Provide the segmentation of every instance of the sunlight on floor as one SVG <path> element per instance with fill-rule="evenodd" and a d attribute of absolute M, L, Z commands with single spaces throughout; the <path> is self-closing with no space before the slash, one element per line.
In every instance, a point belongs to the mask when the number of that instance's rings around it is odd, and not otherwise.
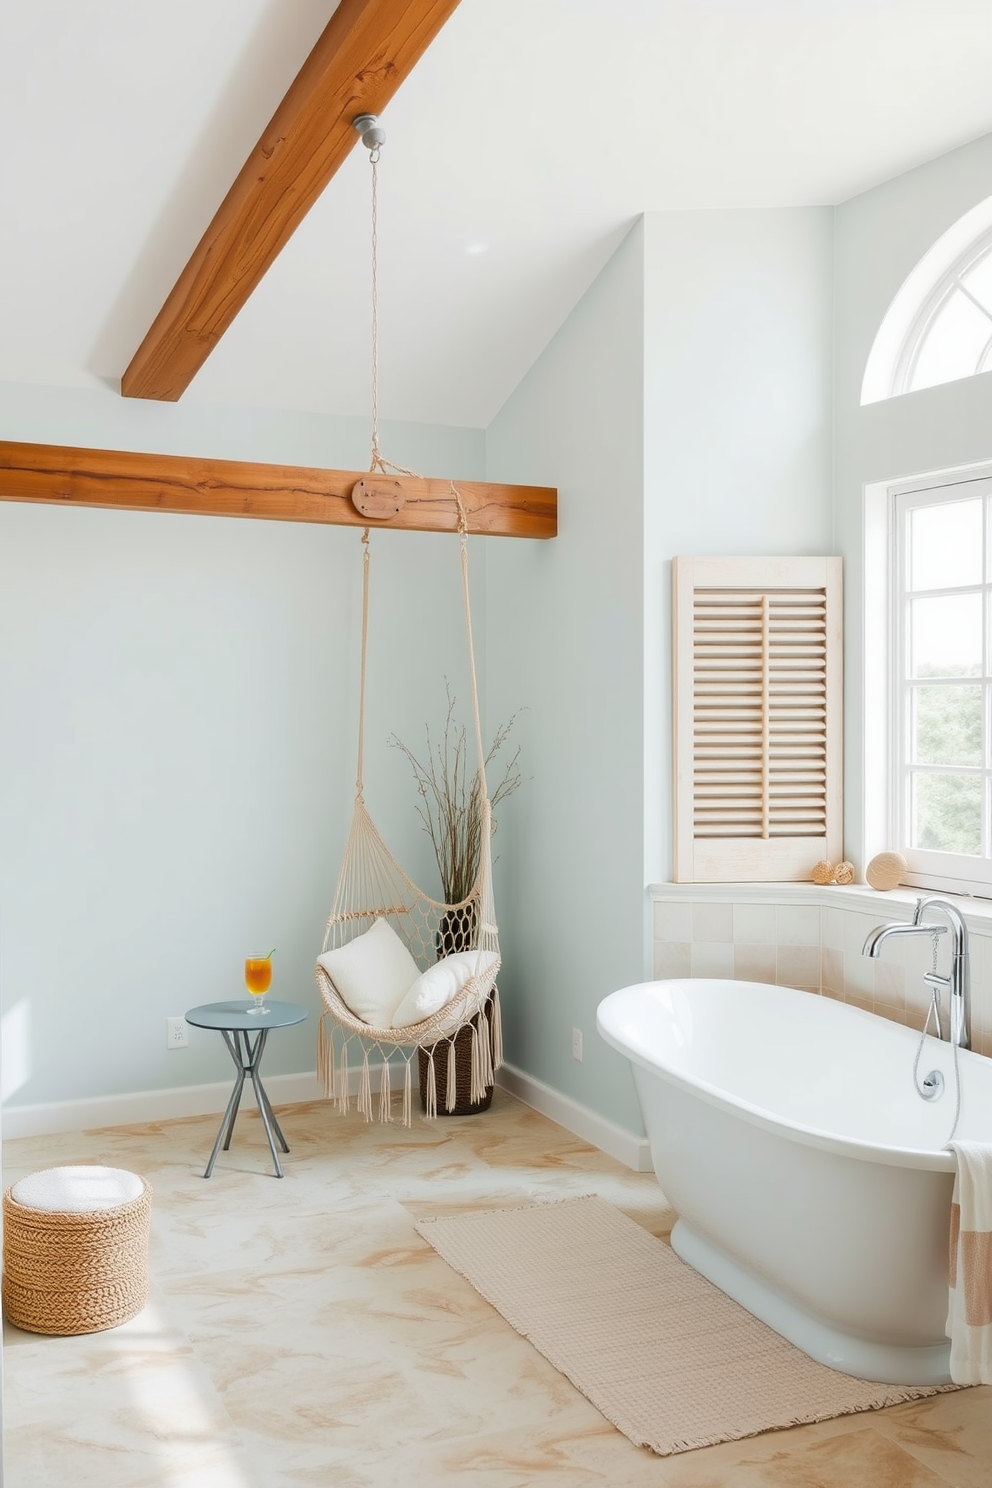
<path fill-rule="evenodd" d="M 223 1436 L 230 1432 L 230 1423 L 212 1418 L 204 1403 L 203 1382 L 195 1377 L 189 1360 L 183 1360 L 170 1345 L 160 1307 L 150 1303 L 134 1321 L 120 1330 L 135 1347 L 122 1349 L 120 1363 L 136 1413 L 159 1445 L 162 1488 L 246 1488 L 253 1488 L 252 1480 L 246 1475 Z M 156 1362 L 149 1368 L 149 1357 L 154 1352 Z M 195 1457 L 194 1464 L 182 1459 Z"/>

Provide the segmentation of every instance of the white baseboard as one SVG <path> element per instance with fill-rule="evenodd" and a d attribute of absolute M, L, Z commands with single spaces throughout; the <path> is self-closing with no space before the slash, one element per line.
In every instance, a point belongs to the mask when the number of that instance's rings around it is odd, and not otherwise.
<path fill-rule="evenodd" d="M 222 1113 L 231 1094 L 230 1080 L 206 1084 L 29 1105 L 5 1105 L 2 1114 L 2 1134 L 5 1139 L 81 1131 Z M 599 1148 L 635 1171 L 652 1171 L 648 1140 L 622 1128 L 513 1066 L 504 1065 L 496 1077 L 500 1087 L 585 1141 Z M 315 1071 L 265 1076 L 265 1087 L 275 1107 L 318 1099 L 320 1094 Z M 350 1093 L 357 1096 L 360 1068 L 350 1069 Z M 372 1090 L 379 1090 L 379 1065 L 370 1068 Z M 248 1081 L 243 1097 L 248 1106 L 254 1106 L 254 1096 Z"/>
<path fill-rule="evenodd" d="M 223 1112 L 231 1095 L 232 1080 L 198 1085 L 29 1105 L 4 1105 L 2 1115 L 2 1136 L 7 1139 L 137 1124 Z M 315 1071 L 298 1073 L 265 1075 L 264 1086 L 274 1106 L 317 1100 L 319 1093 Z M 248 1108 L 255 1104 L 250 1082 L 246 1082 L 242 1099 Z M 357 1092 L 358 1070 L 352 1072 Z"/>
<path fill-rule="evenodd" d="M 549 1086 L 511 1065 L 504 1064 L 497 1076 L 498 1085 L 556 1123 L 637 1172 L 651 1172 L 652 1168 L 648 1139 L 620 1127 Z"/>

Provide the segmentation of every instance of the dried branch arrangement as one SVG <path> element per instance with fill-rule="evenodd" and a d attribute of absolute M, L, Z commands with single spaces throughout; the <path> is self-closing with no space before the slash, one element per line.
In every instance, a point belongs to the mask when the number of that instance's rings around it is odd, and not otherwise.
<path fill-rule="evenodd" d="M 446 684 L 447 708 L 443 733 L 435 743 L 427 726 L 425 756 L 419 759 L 406 744 L 393 734 L 388 741 L 407 756 L 422 800 L 417 809 L 433 847 L 440 874 L 444 901 L 456 905 L 468 897 L 478 872 L 481 846 L 480 785 L 478 773 L 469 766 L 467 730 L 455 720 L 456 699 Z M 495 808 L 520 785 L 519 746 L 508 760 L 498 785 L 489 787 L 493 833 L 496 829 Z M 496 733 L 485 759 L 487 770 L 506 745 L 517 717 L 515 713 Z"/>

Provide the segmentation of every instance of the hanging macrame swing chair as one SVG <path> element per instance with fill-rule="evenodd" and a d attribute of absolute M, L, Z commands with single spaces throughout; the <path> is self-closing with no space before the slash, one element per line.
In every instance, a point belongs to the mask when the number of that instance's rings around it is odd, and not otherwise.
<path fill-rule="evenodd" d="M 321 952 L 334 967 L 334 954 L 370 932 L 381 919 L 401 938 L 421 973 L 430 973 L 442 988 L 455 988 L 444 1004 L 416 1023 L 398 1027 L 375 1027 L 354 1014 L 320 959 L 315 972 L 323 1006 L 318 1035 L 317 1073 L 325 1096 L 335 1100 L 342 1115 L 350 1109 L 349 1069 L 351 1049 L 362 1050 L 357 1108 L 369 1122 L 373 1119 L 370 1056 L 381 1062 L 378 1119 L 391 1121 L 391 1064 L 403 1066 L 403 1125 L 412 1125 L 412 1060 L 420 1050 L 421 1096 L 428 1120 L 438 1112 L 436 1057 L 447 1048 L 444 1110 L 461 1109 L 456 1070 L 455 1039 L 468 1031 L 471 1043 L 470 1106 L 478 1108 L 487 1099 L 502 1061 L 501 1019 L 496 978 L 501 964 L 492 888 L 491 807 L 487 791 L 472 632 L 465 511 L 454 485 L 451 492 L 458 508 L 461 568 L 475 741 L 478 755 L 479 865 L 473 886 L 462 902 L 451 904 L 434 899 L 412 881 L 383 841 L 367 809 L 363 793 L 364 714 L 368 628 L 370 554 L 367 528 L 363 535 L 363 588 L 357 777 L 354 813 Z"/>

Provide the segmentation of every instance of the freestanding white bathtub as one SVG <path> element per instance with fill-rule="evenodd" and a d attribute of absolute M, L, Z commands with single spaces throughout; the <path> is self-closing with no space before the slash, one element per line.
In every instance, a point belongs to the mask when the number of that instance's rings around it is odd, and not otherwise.
<path fill-rule="evenodd" d="M 757 983 L 699 979 L 645 983 L 615 992 L 600 1004 L 596 1023 L 603 1038 L 630 1059 L 659 1183 L 679 1216 L 671 1241 L 678 1254 L 732 1297 L 814 1358 L 840 1371 L 885 1383 L 948 1383 L 948 1231 L 955 1160 L 944 1148 L 954 1119 L 953 1049 L 930 1038 L 920 1061 L 920 1076 L 940 1068 L 946 1080 L 943 1096 L 927 1103 L 914 1091 L 912 1072 L 919 1032 L 825 997 Z M 960 1050 L 963 1101 L 959 1137 L 992 1141 L 992 1061 Z"/>

